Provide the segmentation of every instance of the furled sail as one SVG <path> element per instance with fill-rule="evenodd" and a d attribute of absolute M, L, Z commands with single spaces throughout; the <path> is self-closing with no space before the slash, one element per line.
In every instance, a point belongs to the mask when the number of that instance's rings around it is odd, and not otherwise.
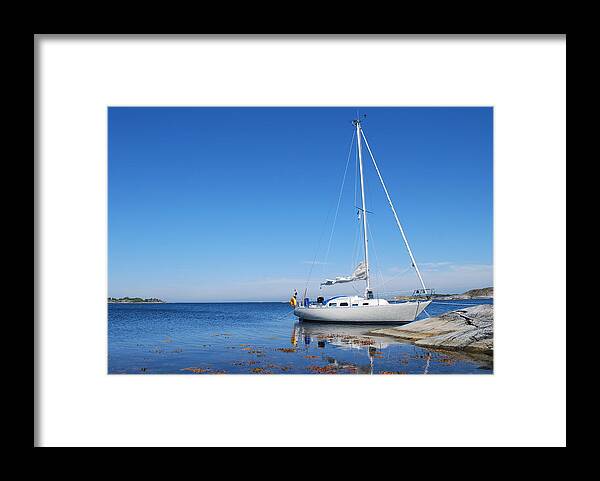
<path fill-rule="evenodd" d="M 343 283 L 352 282 L 358 280 L 364 280 L 367 278 L 367 274 L 366 263 L 362 262 L 358 264 L 353 273 L 352 276 L 342 277 L 337 277 L 334 279 L 327 279 L 320 285 L 332 285 L 338 283 Z"/>

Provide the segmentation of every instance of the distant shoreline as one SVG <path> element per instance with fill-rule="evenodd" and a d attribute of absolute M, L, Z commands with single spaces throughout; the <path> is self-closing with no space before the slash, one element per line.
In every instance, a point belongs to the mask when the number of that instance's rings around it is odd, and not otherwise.
<path fill-rule="evenodd" d="M 289 301 L 181 301 L 143 302 L 113 302 L 109 301 L 108 304 L 185 304 L 278 304 L 289 305 Z M 438 296 L 434 296 L 432 300 L 493 300 L 493 297 L 475 297 L 469 298 L 449 297 L 442 295 Z M 402 299 L 393 299 L 396 300 L 404 300 Z"/>
<path fill-rule="evenodd" d="M 108 301 L 108 304 L 159 304 L 168 303 L 164 301 L 157 302 L 129 301 Z"/>
<path fill-rule="evenodd" d="M 165 301 L 157 298 L 144 298 L 134 297 L 136 298 L 127 297 L 119 298 L 109 297 L 106 301 L 110 304 L 158 304 L 165 303 Z"/>
<path fill-rule="evenodd" d="M 155 298 L 136 298 L 128 297 L 118 298 L 108 297 L 108 304 L 236 304 L 259 303 L 275 303 L 288 304 L 288 302 L 280 300 L 264 301 L 253 300 L 217 301 L 181 301 L 173 302 Z M 432 300 L 484 300 L 493 299 L 493 287 L 486 287 L 488 288 L 473 289 L 461 294 L 434 294 L 431 296 Z M 407 300 L 412 300 L 415 296 L 396 296 L 392 299 L 398 301 Z"/>
<path fill-rule="evenodd" d="M 493 299 L 493 287 L 485 287 L 487 288 L 472 289 L 464 293 L 460 294 L 434 294 L 430 297 L 435 300 L 464 300 L 475 299 L 473 300 L 482 299 Z M 408 300 L 413 299 L 414 296 L 396 296 L 394 300 Z"/>

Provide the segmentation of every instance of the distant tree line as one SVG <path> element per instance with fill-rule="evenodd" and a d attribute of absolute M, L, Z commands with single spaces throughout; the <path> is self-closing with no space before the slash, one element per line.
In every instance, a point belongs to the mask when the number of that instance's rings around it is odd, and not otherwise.
<path fill-rule="evenodd" d="M 160 299 L 156 298 L 152 298 L 130 297 L 124 297 L 118 298 L 112 297 L 108 297 L 108 302 L 111 303 L 120 303 L 118 302 L 125 303 L 163 303 L 164 301 Z"/>

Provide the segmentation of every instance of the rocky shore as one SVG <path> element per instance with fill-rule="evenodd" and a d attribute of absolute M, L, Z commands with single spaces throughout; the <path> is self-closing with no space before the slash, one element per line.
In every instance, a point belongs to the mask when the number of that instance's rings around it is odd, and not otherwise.
<path fill-rule="evenodd" d="M 413 322 L 403 326 L 372 330 L 370 334 L 379 336 L 383 335 L 409 341 L 420 347 L 437 349 L 458 350 L 475 353 L 480 353 L 489 355 L 493 354 L 493 305 L 479 305 L 471 307 L 448 312 L 439 316 Z"/>

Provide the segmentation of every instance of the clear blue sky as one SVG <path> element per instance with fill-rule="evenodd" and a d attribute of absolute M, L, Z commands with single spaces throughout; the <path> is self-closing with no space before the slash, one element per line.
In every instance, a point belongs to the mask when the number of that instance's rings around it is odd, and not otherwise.
<path fill-rule="evenodd" d="M 113 107 L 108 110 L 109 146 L 109 296 L 159 297 L 169 301 L 287 300 L 294 287 L 302 292 L 316 252 L 318 261 L 312 272 L 309 293 L 314 297 L 323 277 L 351 274 L 358 221 L 354 207 L 356 155 L 351 156 L 330 251 L 326 257 L 333 219 L 354 127 L 356 108 L 163 108 Z M 455 292 L 492 285 L 493 189 L 493 108 L 386 108 L 360 107 L 360 114 L 367 114 L 363 127 L 427 284 L 440 292 Z M 365 150 L 367 209 L 374 212 L 369 219 L 373 238 L 371 259 L 376 288 L 381 291 L 408 290 L 419 286 L 376 175 Z M 347 285 L 329 287 L 325 294 L 354 291 Z M 355 289 L 362 291 L 364 283 L 356 283 Z"/>

